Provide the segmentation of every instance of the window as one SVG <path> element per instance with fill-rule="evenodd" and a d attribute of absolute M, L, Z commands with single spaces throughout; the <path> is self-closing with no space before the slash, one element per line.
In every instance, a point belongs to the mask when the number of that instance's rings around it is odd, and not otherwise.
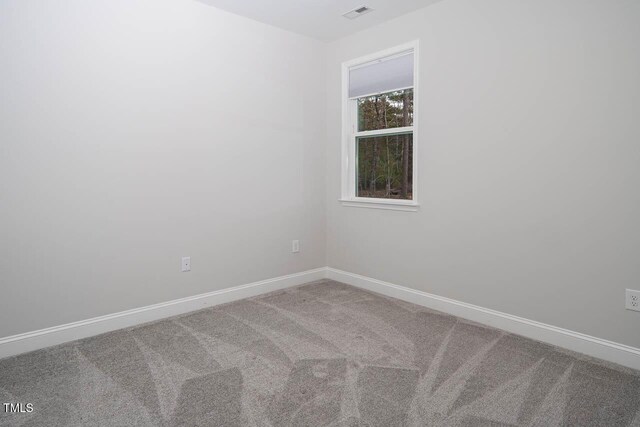
<path fill-rule="evenodd" d="M 343 144 L 342 205 L 404 210 L 418 210 L 416 185 L 417 169 L 416 146 L 417 136 L 416 115 L 416 94 L 417 42 L 416 42 L 343 64 L 343 121 L 344 131 Z"/>

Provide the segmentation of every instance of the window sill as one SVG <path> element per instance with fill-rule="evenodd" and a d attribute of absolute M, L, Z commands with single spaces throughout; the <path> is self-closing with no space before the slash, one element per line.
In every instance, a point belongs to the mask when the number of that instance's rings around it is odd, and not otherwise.
<path fill-rule="evenodd" d="M 360 198 L 358 199 L 340 199 L 339 201 L 343 206 L 364 208 L 379 209 L 403 211 L 412 211 L 414 212 L 419 210 L 419 204 L 413 201 L 407 200 L 397 200 L 375 199 L 371 199 L 369 200 Z"/>

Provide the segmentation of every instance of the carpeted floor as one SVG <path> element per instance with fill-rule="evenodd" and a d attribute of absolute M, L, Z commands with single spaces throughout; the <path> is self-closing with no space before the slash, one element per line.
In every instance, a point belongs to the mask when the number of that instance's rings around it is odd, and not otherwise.
<path fill-rule="evenodd" d="M 640 426 L 640 373 L 584 357 L 570 352 L 336 282 L 321 281 L 63 345 L 0 360 L 0 401 L 33 403 L 33 413 L 7 415 L 0 410 L 0 425 L 32 426 L 115 425 L 307 426 L 498 425 Z"/>

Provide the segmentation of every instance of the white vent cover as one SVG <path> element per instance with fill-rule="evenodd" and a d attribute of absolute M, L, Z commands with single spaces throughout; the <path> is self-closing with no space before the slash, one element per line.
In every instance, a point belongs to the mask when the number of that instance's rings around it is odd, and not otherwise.
<path fill-rule="evenodd" d="M 344 14 L 342 15 L 346 18 L 350 19 L 354 19 L 365 14 L 370 12 L 374 10 L 366 6 L 362 6 L 355 9 Z"/>

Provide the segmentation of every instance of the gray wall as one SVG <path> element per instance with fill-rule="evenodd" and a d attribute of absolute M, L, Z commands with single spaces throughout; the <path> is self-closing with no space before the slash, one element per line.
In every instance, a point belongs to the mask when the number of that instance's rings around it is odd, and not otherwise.
<path fill-rule="evenodd" d="M 325 266 L 324 107 L 323 85 L 308 83 L 324 81 L 323 44 L 188 0 L 126 0 L 90 1 L 2 0 L 0 10 L 0 337 Z M 192 272 L 180 273 L 180 256 L 192 256 Z M 291 239 L 301 239 L 301 253 L 291 254 Z"/>
<path fill-rule="evenodd" d="M 447 0 L 331 44 L 328 49 L 327 80 L 328 106 L 327 183 L 328 265 L 341 269 L 638 347 L 640 347 L 640 313 L 624 310 L 624 287 L 640 289 L 640 163 L 640 2 L 633 0 Z M 415 39 L 420 41 L 419 185 L 420 211 L 416 213 L 344 207 L 340 205 L 340 62 Z"/>
<path fill-rule="evenodd" d="M 636 188 L 640 179 L 640 49 L 640 2 L 616 0 L 447 0 L 382 25 L 328 45 L 219 11 L 196 1 L 168 0 L 55 1 L 7 0 L 0 2 L 0 326 L 0 337 L 327 265 L 639 347 L 640 314 L 623 310 L 624 287 L 640 289 L 640 191 Z M 415 39 L 420 39 L 420 212 L 414 213 L 340 207 L 340 62 Z M 192 255 L 193 272 L 179 273 L 180 256 Z M 290 254 L 290 239 L 301 239 L 302 252 Z"/>

